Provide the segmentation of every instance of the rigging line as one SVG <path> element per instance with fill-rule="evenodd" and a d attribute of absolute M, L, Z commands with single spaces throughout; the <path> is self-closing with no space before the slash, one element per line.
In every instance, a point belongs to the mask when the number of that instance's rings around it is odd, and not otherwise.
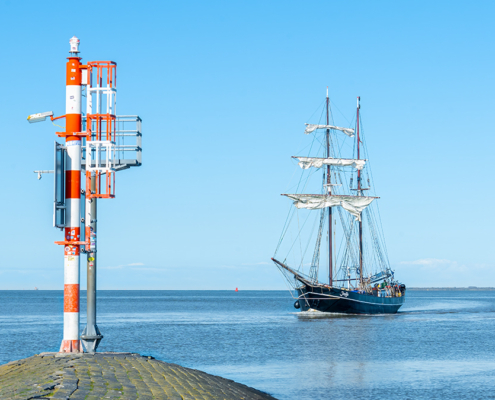
<path fill-rule="evenodd" d="M 310 151 L 309 149 L 308 155 L 308 157 L 314 144 L 315 139 L 317 139 L 316 136 L 318 135 L 314 134 L 313 135 L 313 139 L 310 145 L 307 145 L 303 148 L 298 151 L 302 153 L 308 146 L 310 146 Z M 320 115 L 320 121 L 318 122 L 321 122 L 322 115 L 321 117 Z M 322 114 L 323 112 L 324 108 L 323 110 L 322 108 Z M 303 137 L 301 140 L 302 140 L 305 138 Z M 303 135 L 306 136 L 308 135 Z"/>
<path fill-rule="evenodd" d="M 291 276 L 289 276 L 289 272 L 282 268 L 277 264 L 276 265 L 280 272 L 281 271 L 286 281 L 285 283 L 294 300 L 295 297 L 292 295 L 292 291 L 295 290 L 296 286 L 296 285 L 293 284 L 292 281 L 293 280 Z M 290 288 L 289 286 L 290 284 Z"/>
<path fill-rule="evenodd" d="M 313 146 L 314 140 L 317 140 L 320 144 L 323 147 L 327 145 L 322 141 L 321 141 L 315 131 L 315 133 L 313 136 L 314 139 L 312 145 L 310 146 Z M 322 119 L 324 119 L 325 107 L 322 107 L 322 111 L 319 119 L 318 122 L 319 125 L 322 124 Z M 326 98 L 325 101 L 323 102 L 326 102 Z"/>
<path fill-rule="evenodd" d="M 296 208 L 291 205 L 290 205 L 286 220 L 285 220 L 281 235 L 279 239 L 279 242 L 276 248 L 274 256 L 275 257 L 286 234 L 288 230 L 290 225 Z"/>
<path fill-rule="evenodd" d="M 318 170 L 316 169 L 312 170 L 314 171 L 310 171 L 309 175 L 305 183 L 303 189 L 302 187 L 301 193 L 305 191 L 308 185 L 308 184 L 310 181 L 311 176 L 318 173 Z"/>
<path fill-rule="evenodd" d="M 300 179 L 296 188 L 296 193 L 298 193 L 300 184 L 305 171 L 303 169 Z M 314 172 L 315 171 L 309 171 L 309 176 L 307 177 L 305 185 L 303 189 L 305 188 L 311 176 Z M 286 220 L 286 223 L 289 217 L 290 213 L 295 210 L 295 206 L 293 209 L 292 206 L 289 210 L 289 214 Z M 287 189 L 286 192 L 288 192 L 290 191 L 290 187 L 288 191 Z M 295 169 L 293 174 L 294 175 L 295 173 Z M 279 245 L 278 247 L 277 245 L 277 251 L 278 249 Z M 284 226 L 285 228 L 285 223 Z M 288 227 L 287 228 L 288 230 Z M 282 231 L 283 233 L 283 230 Z"/>
<path fill-rule="evenodd" d="M 310 231 L 311 233 L 308 239 L 306 247 L 304 253 L 301 258 L 303 263 L 310 244 L 311 244 L 313 235 L 315 231 L 315 227 L 317 222 L 318 222 L 318 218 L 315 218 L 312 229 Z M 312 262 L 310 266 L 310 272 L 312 267 Z"/>
<path fill-rule="evenodd" d="M 303 251 L 302 250 L 302 240 L 300 234 L 299 237 L 299 246 L 300 246 L 301 262 L 300 267 L 303 271 L 304 263 L 304 262 L 302 258 Z M 299 212 L 296 213 L 297 215 L 298 229 L 300 230 Z"/>
<path fill-rule="evenodd" d="M 333 103 L 330 97 L 329 96 L 329 101 L 330 117 L 332 121 L 332 124 L 335 125 L 335 123 L 332 110 L 332 106 L 335 105 L 335 106 L 337 109 L 346 120 L 349 124 L 348 127 L 349 127 L 353 126 L 354 118 L 355 118 L 354 116 L 351 122 L 350 122 L 340 110 L 335 103 Z M 340 146 L 339 151 L 337 154 L 342 154 L 341 150 L 342 148 L 346 143 L 345 136 L 342 141 L 342 145 Z"/>
<path fill-rule="evenodd" d="M 342 236 L 341 240 L 340 241 L 339 248 L 336 255 L 336 265 L 339 265 L 338 261 L 340 260 L 340 265 L 339 270 L 341 269 L 343 264 L 345 263 L 347 256 L 347 254 L 345 246 L 346 241 L 345 240 L 345 236 Z"/>
<path fill-rule="evenodd" d="M 386 246 L 386 242 L 384 234 L 383 227 L 381 222 L 381 218 L 379 206 L 378 204 L 375 205 L 378 214 L 378 218 L 376 218 L 373 213 L 375 220 L 378 219 L 378 224 L 379 228 L 378 231 L 385 255 L 385 259 L 388 265 L 390 265 L 387 248 Z"/>
<path fill-rule="evenodd" d="M 310 115 L 309 119 L 307 119 L 308 121 L 311 120 L 311 119 L 321 107 L 324 111 L 324 107 L 323 106 L 326 101 L 326 99 L 324 99 L 315 110 L 311 116 Z M 320 119 L 321 121 L 321 116 Z"/>
<path fill-rule="evenodd" d="M 280 236 L 279 242 L 275 251 L 275 255 L 274 256 L 276 255 L 286 234 L 288 230 L 294 214 L 293 213 L 297 210 L 296 207 L 291 206 L 282 231 L 281 238 Z M 304 186 L 303 189 L 304 190 L 309 182 L 310 178 L 313 174 L 317 172 L 316 170 L 312 171 L 309 171 L 309 174 L 307 178 Z M 299 191 L 299 187 L 302 180 L 302 175 L 298 184 L 296 191 L 297 192 Z M 292 211 L 292 216 L 291 214 Z"/>
<path fill-rule="evenodd" d="M 319 226 L 317 239 L 315 245 L 315 249 L 313 255 L 312 264 L 312 268 L 314 265 L 313 274 L 315 276 L 311 276 L 312 279 L 317 280 L 319 275 L 320 250 L 321 248 L 321 241 L 323 230 L 323 225 L 325 221 L 326 212 L 326 208 L 323 208 L 320 213 L 320 222 Z"/>
<path fill-rule="evenodd" d="M 338 135 L 336 135 L 337 151 L 336 153 L 337 157 L 342 158 L 342 150 L 344 146 L 348 146 L 346 143 L 348 137 L 347 136 L 343 137 L 339 144 Z"/>
<path fill-rule="evenodd" d="M 315 249 L 313 253 L 312 264 L 312 271 L 313 275 L 312 278 L 316 281 L 318 280 L 319 274 L 320 248 L 321 250 L 321 239 L 323 231 L 323 226 L 326 213 L 326 209 L 324 207 L 320 213 L 320 222 L 319 226 L 317 239 L 315 243 Z M 325 170 L 323 170 L 322 179 L 321 189 L 321 193 L 324 194 L 325 175 Z"/>
<path fill-rule="evenodd" d="M 381 249 L 379 237 L 378 238 L 376 227 L 376 223 L 373 212 L 369 210 L 364 210 L 366 211 L 365 216 L 369 219 L 370 231 L 370 232 L 373 236 L 373 238 L 377 244 L 378 251 L 381 253 Z"/>
<path fill-rule="evenodd" d="M 331 99 L 329 96 L 329 116 L 332 122 L 332 125 L 335 125 L 334 118 L 333 119 L 332 104 L 333 104 Z"/>
<path fill-rule="evenodd" d="M 349 120 L 340 110 L 335 103 L 332 104 L 336 106 L 335 107 L 349 124 L 349 126 L 352 126 L 351 122 Z"/>
<path fill-rule="evenodd" d="M 307 148 L 309 148 L 308 153 L 307 151 L 307 156 L 309 157 L 311 153 L 314 143 L 316 139 L 315 135 L 313 133 L 311 143 L 310 143 L 303 147 L 298 150 L 296 154 L 300 154 L 304 153 Z M 304 136 L 309 136 L 307 135 L 306 135 Z"/>
<path fill-rule="evenodd" d="M 296 193 L 298 193 L 299 187 L 303 178 L 304 174 L 305 171 L 303 170 L 300 177 L 296 190 Z M 316 139 L 316 135 L 313 135 L 313 139 L 311 145 L 310 150 L 310 152 L 312 148 L 315 140 Z M 309 172 L 309 175 L 307 179 L 308 181 L 309 179 L 312 174 L 312 172 L 311 171 L 307 171 Z"/>
<path fill-rule="evenodd" d="M 298 170 L 299 169 L 298 166 L 296 166 L 293 168 L 293 172 L 291 178 L 290 178 L 288 186 L 286 188 L 286 192 L 290 191 L 290 188 L 294 186 L 290 186 L 292 183 L 292 179 L 293 181 L 294 176 Z M 302 179 L 302 175 L 303 177 L 302 173 L 300 177 L 299 178 L 299 182 L 298 180 L 297 187 L 298 187 Z"/>
<path fill-rule="evenodd" d="M 309 148 L 308 154 L 311 150 L 311 146 L 313 145 L 314 140 L 314 135 L 310 135 L 312 136 L 313 136 L 313 140 L 312 142 L 307 144 L 303 147 L 299 148 L 299 150 L 297 150 L 296 154 L 300 154 L 305 153 L 307 148 Z M 309 136 L 309 135 L 305 135 L 305 136 Z"/>
<path fill-rule="evenodd" d="M 387 254 L 382 247 L 383 247 L 381 241 L 380 243 L 380 238 L 377 234 L 377 230 L 375 226 L 376 224 L 376 219 L 374 216 L 374 214 L 370 212 L 371 218 L 372 216 L 374 238 L 376 242 L 377 251 L 381 261 L 381 265 L 385 268 L 389 268 L 389 263 L 388 259 Z"/>
<path fill-rule="evenodd" d="M 322 106 L 322 109 L 319 120 L 319 124 L 321 124 L 322 119 L 324 118 L 325 110 L 325 106 Z M 322 105 L 324 105 L 326 102 L 326 98 L 322 101 Z"/>
<path fill-rule="evenodd" d="M 366 235 L 364 235 L 363 238 L 363 278 L 366 274 L 366 271 L 368 271 L 368 266 L 371 271 L 371 269 L 372 261 L 374 257 L 374 252 L 372 251 L 373 247 L 372 242 L 370 246 L 370 244 L 368 239 Z M 366 225 L 366 219 L 362 214 L 363 226 L 363 230 L 365 229 Z"/>
<path fill-rule="evenodd" d="M 377 212 L 378 216 L 379 217 L 374 219 L 378 219 L 378 224 L 379 228 L 378 230 L 383 248 L 387 265 L 390 267 L 390 262 L 388 256 L 388 252 L 383 228 L 381 220 L 380 209 L 378 204 L 375 205 Z"/>
<path fill-rule="evenodd" d="M 370 233 L 371 239 L 373 243 L 374 247 L 372 246 L 373 249 L 376 250 L 371 252 L 372 257 L 375 261 L 375 264 L 380 267 L 380 268 L 383 272 L 383 263 L 381 259 L 381 256 L 378 243 L 376 241 L 376 236 L 374 233 L 374 229 L 370 226 Z M 369 224 L 371 226 L 371 222 L 369 219 L 369 214 L 365 217 L 368 218 Z"/>
<path fill-rule="evenodd" d="M 316 242 L 321 241 L 321 233 L 323 224 L 321 216 L 320 218 L 315 218 L 314 222 L 313 227 L 310 232 L 312 232 L 308 240 L 308 244 L 307 245 L 304 253 L 303 258 L 304 259 L 308 250 L 309 246 L 312 242 L 313 232 L 315 232 L 315 226 L 319 219 L 319 227 L 318 234 Z M 316 268 L 317 273 L 319 271 L 319 250 L 318 252 L 318 258 L 316 261 L 315 258 L 315 254 L 313 254 L 312 261 L 310 265 L 310 277 L 312 269 Z M 320 214 L 322 214 L 324 217 L 325 213 L 324 212 Z M 318 276 L 318 274 L 316 274 L 316 279 Z M 322 209 L 323 212 L 326 209 Z"/>
<path fill-rule="evenodd" d="M 347 223 L 345 223 L 344 218 L 342 214 L 342 209 L 339 207 L 337 208 L 341 222 L 342 228 L 344 235 L 341 240 L 339 249 L 337 254 L 337 258 L 340 257 L 340 256 L 343 251 L 345 255 L 345 251 L 346 247 L 343 248 L 345 242 L 346 245 L 347 243 L 347 236 L 349 235 L 347 225 Z M 344 257 L 344 255 L 341 256 Z"/>
<path fill-rule="evenodd" d="M 311 142 L 311 146 L 309 149 L 308 156 L 308 158 L 310 154 L 316 139 L 316 135 L 313 135 L 313 139 Z M 302 170 L 301 177 L 299 180 L 299 182 L 296 189 L 296 193 L 300 193 L 298 192 L 299 188 L 300 183 L 301 185 L 302 178 L 304 175 L 304 170 Z M 307 179 L 308 181 L 314 171 L 307 171 L 309 172 L 309 175 Z M 307 184 L 307 181 L 306 182 Z"/>
<path fill-rule="evenodd" d="M 372 218 L 374 224 L 377 243 L 380 245 L 380 251 L 382 259 L 384 264 L 389 266 L 390 264 L 388 257 L 388 252 L 387 252 L 385 239 L 383 233 L 383 228 L 382 228 L 380 219 L 376 217 L 375 213 L 374 212 L 374 208 L 370 208 L 370 214 Z M 378 205 L 376 205 L 377 210 L 379 211 Z"/>
<path fill-rule="evenodd" d="M 351 240 L 350 238 L 346 238 L 346 243 L 345 243 L 343 255 L 342 259 L 341 270 L 344 266 L 349 265 L 355 265 L 356 263 L 356 257 L 354 253 L 353 249 L 350 244 Z"/>
<path fill-rule="evenodd" d="M 354 260 L 351 261 L 356 262 L 357 258 L 353 251 L 351 250 L 353 249 L 351 245 L 352 241 L 351 237 L 353 232 L 354 222 L 354 218 L 350 218 L 348 215 L 348 223 L 344 222 L 345 217 L 343 217 L 341 207 L 338 207 L 339 217 L 340 215 L 341 223 L 346 239 L 346 243 L 345 252 L 347 252 L 349 257 L 353 259 Z"/>
<path fill-rule="evenodd" d="M 378 204 L 376 206 L 377 211 L 379 220 L 379 228 L 380 226 L 379 232 L 382 238 L 382 242 L 384 249 L 388 265 L 390 266 L 388 255 L 388 250 L 386 244 L 385 236 L 381 220 L 381 216 L 380 209 Z M 367 156 L 368 154 L 368 150 L 366 141 L 366 137 L 365 132 L 363 128 L 363 121 L 362 114 L 360 114 L 360 125 L 363 139 L 362 140 L 364 149 Z M 370 160 L 368 155 L 368 164 L 369 172 L 375 190 L 375 183 L 372 171 L 371 164 Z"/>
<path fill-rule="evenodd" d="M 383 251 L 382 245 L 380 242 L 379 237 L 376 233 L 376 228 L 374 227 L 375 238 L 377 247 L 378 256 L 380 257 L 381 263 L 382 268 L 386 269 L 391 267 L 388 260 L 387 253 Z M 370 211 L 370 215 L 373 217 L 374 225 L 377 223 L 375 221 L 376 219 Z"/>
<path fill-rule="evenodd" d="M 299 231 L 289 250 L 287 257 L 289 256 L 289 255 L 292 251 L 292 249 L 297 241 L 300 235 L 302 230 L 306 224 L 310 215 L 310 213 L 308 213 L 308 215 L 305 220 L 303 224 L 301 229 Z"/>
<path fill-rule="evenodd" d="M 289 212 L 287 216 L 286 220 L 284 224 L 284 228 L 282 229 L 282 233 L 279 242 L 275 251 L 274 257 L 275 257 L 283 240 L 284 239 L 289 227 L 293 217 L 293 213 L 295 212 L 296 208 L 291 205 L 289 207 Z"/>
<path fill-rule="evenodd" d="M 326 142 L 325 144 L 323 140 L 322 142 L 316 134 L 313 134 L 313 135 L 318 143 L 323 147 L 327 146 L 326 145 Z"/>
<path fill-rule="evenodd" d="M 314 144 L 315 140 L 317 140 L 316 135 L 313 135 L 313 139 L 310 145 L 307 145 L 302 148 L 303 149 L 298 150 L 302 152 L 302 151 L 309 146 L 310 147 L 309 152 L 311 151 Z M 298 188 L 301 181 L 304 175 L 304 172 L 300 177 L 297 188 Z M 324 107 L 323 108 L 322 106 L 323 102 L 322 102 L 319 107 L 313 114 L 314 115 L 319 108 L 322 107 L 322 109 L 322 113 L 323 113 Z M 294 171 L 292 176 L 289 182 L 291 182 L 295 173 L 296 168 Z M 301 143 L 304 139 L 304 137 L 301 137 Z M 322 117 L 320 115 L 320 121 Z M 301 147 L 299 146 L 298 146 L 299 148 Z"/>

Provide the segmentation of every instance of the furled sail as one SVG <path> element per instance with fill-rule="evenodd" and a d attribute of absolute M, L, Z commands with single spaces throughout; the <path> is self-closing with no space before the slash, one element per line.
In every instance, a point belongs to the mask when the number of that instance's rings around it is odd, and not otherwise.
<path fill-rule="evenodd" d="M 305 134 L 309 134 L 313 132 L 317 129 L 332 129 L 341 131 L 350 137 L 354 137 L 354 129 L 347 128 L 343 128 L 330 125 L 326 125 L 308 124 L 304 124 L 306 125 Z"/>
<path fill-rule="evenodd" d="M 283 194 L 294 201 L 294 205 L 299 209 L 303 208 L 306 209 L 319 209 L 327 207 L 331 207 L 340 206 L 356 217 L 356 220 L 361 221 L 361 213 L 376 197 L 355 196 L 327 195 L 301 194 Z"/>
<path fill-rule="evenodd" d="M 298 165 L 303 169 L 309 169 L 310 167 L 319 168 L 325 165 L 338 166 L 352 166 L 358 170 L 362 170 L 365 166 L 366 160 L 349 159 L 331 158 L 325 158 L 303 157 L 292 157 L 299 160 Z"/>

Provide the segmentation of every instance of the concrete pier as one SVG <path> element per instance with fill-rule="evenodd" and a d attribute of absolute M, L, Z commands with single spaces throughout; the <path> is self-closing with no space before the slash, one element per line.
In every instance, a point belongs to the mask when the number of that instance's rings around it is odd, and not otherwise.
<path fill-rule="evenodd" d="M 176 400 L 195 399 L 213 400 L 219 399 L 274 400 L 272 396 L 233 381 L 199 371 L 156 360 L 152 357 L 148 357 L 133 353 L 108 353 L 82 354 L 43 353 L 0 366 L 0 399 L 63 399 L 80 400 L 123 399 L 133 400 L 170 399 Z"/>

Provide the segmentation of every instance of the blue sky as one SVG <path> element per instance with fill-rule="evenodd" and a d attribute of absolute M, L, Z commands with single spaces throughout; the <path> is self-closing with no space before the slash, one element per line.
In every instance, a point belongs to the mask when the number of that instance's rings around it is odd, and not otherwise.
<path fill-rule="evenodd" d="M 63 115 L 65 96 L 65 60 L 73 34 L 80 38 L 83 61 L 112 60 L 118 63 L 118 114 L 139 114 L 143 120 L 143 167 L 117 174 L 117 199 L 99 201 L 99 289 L 285 289 L 283 278 L 270 262 L 288 210 L 288 200 L 278 195 L 285 191 L 295 168 L 290 158 L 303 146 L 303 125 L 320 105 L 328 85 L 332 102 L 351 121 L 355 111 L 355 96 L 361 96 L 363 116 L 390 260 L 398 278 L 410 286 L 495 286 L 495 263 L 492 250 L 494 217 L 489 205 L 495 194 L 492 175 L 494 133 L 491 118 L 494 102 L 494 2 L 426 1 L 261 1 L 103 2 L 78 8 L 66 2 L 18 2 L 1 0 L 0 34 L 2 90 L 0 109 L 3 127 L 2 210 L 0 289 L 61 289 L 63 285 L 63 251 L 52 242 L 62 237 L 52 226 L 52 178 L 36 179 L 33 169 L 52 169 L 55 127 L 49 123 L 30 125 L 25 121 L 28 114 L 50 110 Z"/>

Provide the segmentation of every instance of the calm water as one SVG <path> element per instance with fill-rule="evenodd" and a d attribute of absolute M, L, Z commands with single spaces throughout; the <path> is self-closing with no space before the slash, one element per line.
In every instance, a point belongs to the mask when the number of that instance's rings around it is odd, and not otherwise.
<path fill-rule="evenodd" d="M 295 312 L 289 292 L 225 291 L 101 291 L 99 295 L 99 327 L 105 337 L 99 351 L 133 351 L 226 377 L 267 392 L 280 399 L 366 399 L 370 398 L 409 399 L 495 398 L 495 292 L 430 292 L 408 291 L 406 304 L 396 316 L 335 316 L 311 317 Z M 61 340 L 62 325 L 63 293 L 56 291 L 0 291 L 0 364 L 44 351 L 57 351 Z"/>

